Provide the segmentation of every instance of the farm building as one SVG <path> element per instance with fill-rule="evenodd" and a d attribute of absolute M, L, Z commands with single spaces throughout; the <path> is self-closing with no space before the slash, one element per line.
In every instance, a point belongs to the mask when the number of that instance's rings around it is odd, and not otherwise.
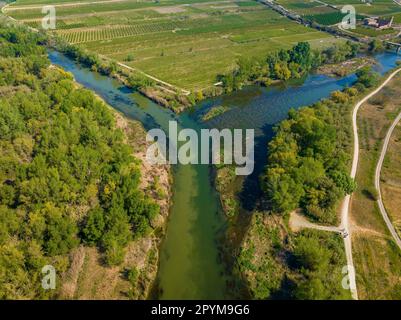
<path fill-rule="evenodd" d="M 364 24 L 368 26 L 373 27 L 379 29 L 387 29 L 391 27 L 393 22 L 394 17 L 390 17 L 392 18 L 389 20 L 377 17 L 369 17 L 364 20 Z"/>

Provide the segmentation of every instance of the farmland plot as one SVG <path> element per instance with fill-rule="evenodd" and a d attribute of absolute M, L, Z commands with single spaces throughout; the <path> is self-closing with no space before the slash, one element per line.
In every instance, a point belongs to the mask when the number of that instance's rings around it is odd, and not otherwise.
<path fill-rule="evenodd" d="M 397 4 L 392 0 L 375 0 L 371 3 L 363 2 L 360 0 L 329 0 L 319 1 L 311 0 L 307 2 L 298 0 L 277 0 L 277 2 L 286 8 L 303 16 L 309 20 L 316 22 L 323 25 L 333 25 L 341 22 L 345 15 L 341 11 L 342 8 L 347 5 L 352 5 L 355 9 L 357 19 L 362 19 L 368 16 L 391 16 L 401 12 L 401 6 Z"/>
<path fill-rule="evenodd" d="M 68 41 L 143 71 L 162 80 L 191 91 L 201 90 L 213 85 L 218 75 L 226 72 L 234 67 L 237 59 L 242 56 L 260 58 L 265 56 L 267 52 L 284 48 L 289 48 L 299 41 L 309 41 L 313 47 L 322 47 L 331 45 L 334 41 L 341 41 L 327 34 L 300 25 L 284 17 L 255 1 L 245 0 L 180 0 L 140 1 L 126 0 L 110 1 L 99 3 L 59 0 L 55 3 L 49 0 L 19 0 L 7 10 L 7 14 L 28 24 L 32 27 L 40 28 L 42 15 L 40 6 L 51 2 L 56 5 L 57 17 L 55 32 Z"/>

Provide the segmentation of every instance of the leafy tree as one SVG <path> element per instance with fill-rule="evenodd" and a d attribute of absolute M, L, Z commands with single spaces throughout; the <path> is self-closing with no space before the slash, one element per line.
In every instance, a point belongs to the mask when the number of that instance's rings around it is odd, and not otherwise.
<path fill-rule="evenodd" d="M 125 247 L 134 236 L 140 236 L 150 230 L 152 220 L 158 212 L 158 206 L 140 190 L 140 174 L 137 160 L 132 155 L 132 148 L 126 143 L 124 133 L 116 128 L 115 117 L 108 107 L 87 90 L 75 86 L 72 75 L 56 67 L 51 67 L 44 46 L 46 39 L 40 34 L 29 32 L 23 27 L 6 26 L 0 26 L 0 259 L 0 298 L 52 298 L 52 293 L 43 291 L 40 287 L 41 268 L 46 264 L 58 264 L 57 268 L 62 272 L 67 268 L 65 256 L 82 241 L 103 249 L 106 262 L 113 266 L 124 260 Z M 78 62 L 103 72 L 116 72 L 116 64 L 103 62 L 95 55 L 89 54 L 80 48 L 65 44 L 63 51 Z"/>
<path fill-rule="evenodd" d="M 373 71 L 371 67 L 364 67 L 359 69 L 356 73 L 356 74 L 358 78 L 357 82 L 367 88 L 370 88 L 377 85 L 379 80 L 379 75 L 375 72 Z"/>
<path fill-rule="evenodd" d="M 124 248 L 123 246 L 119 244 L 117 240 L 112 238 L 113 237 L 106 237 L 103 241 L 103 245 L 105 249 L 105 261 L 107 265 L 111 266 L 118 265 L 122 263 L 124 259 Z"/>
<path fill-rule="evenodd" d="M 345 135 L 339 139 L 337 127 L 340 123 L 338 109 L 351 102 L 355 94 L 354 90 L 347 90 L 332 95 L 330 98 L 317 103 L 313 106 L 289 111 L 288 119 L 281 122 L 276 129 L 276 134 L 269 144 L 268 163 L 265 173 L 261 179 L 262 187 L 265 193 L 267 202 L 273 211 L 281 213 L 289 212 L 300 207 L 311 217 L 321 222 L 335 223 L 336 215 L 335 210 L 340 198 L 355 191 L 355 183 L 349 176 L 346 163 L 349 159 L 343 150 Z"/>
<path fill-rule="evenodd" d="M 315 271 L 326 268 L 329 263 L 330 257 L 330 253 L 326 248 L 321 246 L 319 242 L 316 238 L 307 238 L 302 236 L 297 239 L 297 242 L 294 250 L 294 254 L 296 258 L 299 265 L 303 268 L 308 270 Z"/>
<path fill-rule="evenodd" d="M 380 40 L 374 39 L 369 44 L 369 51 L 373 52 L 377 52 L 384 51 L 385 48 L 383 44 Z"/>
<path fill-rule="evenodd" d="M 300 200 L 303 195 L 304 191 L 300 185 L 298 184 L 287 174 L 281 173 L 279 169 L 272 168 L 267 171 L 266 178 L 264 185 L 267 197 L 271 202 L 273 210 L 277 212 L 287 212 L 292 210 L 296 207 Z"/>
<path fill-rule="evenodd" d="M 104 211 L 99 207 L 92 209 L 88 214 L 88 216 L 85 227 L 84 226 L 83 233 L 85 242 L 91 245 L 94 245 L 98 243 L 102 236 L 105 228 L 104 213 Z"/>
<path fill-rule="evenodd" d="M 55 255 L 66 254 L 71 249 L 78 245 L 79 241 L 76 235 L 78 230 L 77 226 L 66 216 L 63 216 L 59 210 L 53 207 L 46 208 L 46 228 L 44 234 L 44 249 L 46 253 L 52 256 Z"/>
<path fill-rule="evenodd" d="M 303 300 L 327 300 L 329 295 L 325 286 L 320 278 L 310 278 L 312 279 L 308 279 L 302 280 L 302 281 L 297 287 L 295 291 L 295 295 L 296 299 Z"/>

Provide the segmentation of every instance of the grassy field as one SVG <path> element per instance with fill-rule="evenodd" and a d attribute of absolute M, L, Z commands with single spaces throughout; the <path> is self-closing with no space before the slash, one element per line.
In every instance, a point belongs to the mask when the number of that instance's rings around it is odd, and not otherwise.
<path fill-rule="evenodd" d="M 398 5 L 391 0 L 374 0 L 371 4 L 363 3 L 359 0 L 324 0 L 324 2 L 337 7 L 339 9 L 346 5 L 351 5 L 355 7 L 357 14 L 366 15 L 390 15 L 398 12 L 399 14 L 401 11 L 401 6 Z"/>
<path fill-rule="evenodd" d="M 283 48 L 289 48 L 300 41 L 309 41 L 314 48 L 321 48 L 327 46 L 338 40 L 327 34 L 299 25 L 276 13 L 255 1 L 230 0 L 209 2 L 205 0 L 185 0 L 137 1 L 123 0 L 99 4 L 81 3 L 63 0 L 56 3 L 57 17 L 57 33 L 69 41 L 139 69 L 151 75 L 187 90 L 196 91 L 212 86 L 216 81 L 216 76 L 233 68 L 237 59 L 242 56 L 253 57 L 263 57 L 267 52 Z M 42 15 L 40 5 L 52 2 L 47 0 L 21 0 L 11 6 L 7 12 L 11 16 L 28 24 L 33 27 L 40 27 Z"/>
<path fill-rule="evenodd" d="M 359 295 L 363 299 L 401 299 L 401 286 L 399 281 L 401 274 L 401 253 L 392 240 L 377 206 L 374 189 L 374 174 L 382 142 L 391 123 L 400 108 L 401 102 L 401 77 L 397 76 L 377 95 L 362 106 L 358 115 L 358 124 L 360 139 L 360 153 L 358 169 L 356 180 L 359 187 L 353 196 L 351 207 L 351 216 L 353 235 L 353 249 Z"/>
<path fill-rule="evenodd" d="M 401 209 L 400 211 L 401 203 L 401 127 L 399 124 L 394 130 L 390 141 L 381 174 L 381 185 L 383 201 L 390 217 L 399 234 L 401 235 Z"/>
<path fill-rule="evenodd" d="M 345 16 L 346 15 L 342 13 L 339 11 L 335 11 L 334 8 L 332 12 L 313 14 L 308 14 L 303 16 L 308 19 L 316 22 L 322 25 L 332 25 L 337 24 L 341 22 Z M 363 19 L 363 16 L 359 15 L 356 16 L 357 20 L 359 20 Z"/>
<path fill-rule="evenodd" d="M 401 23 L 401 13 L 397 13 L 399 14 L 395 14 L 394 17 L 394 22 L 397 23 Z"/>
<path fill-rule="evenodd" d="M 387 29 L 379 30 L 372 28 L 361 26 L 357 25 L 356 29 L 352 30 L 353 33 L 357 33 L 358 34 L 367 36 L 372 37 L 385 36 L 383 35 L 393 34 L 399 31 L 392 28 Z"/>
<path fill-rule="evenodd" d="M 357 18 L 361 19 L 365 16 L 372 16 L 376 15 L 383 16 L 389 16 L 394 15 L 396 23 L 401 21 L 401 6 L 396 4 L 391 0 L 376 0 L 371 4 L 363 3 L 359 0 L 332 0 L 322 1 L 325 3 L 331 5 L 331 7 L 313 0 L 306 2 L 295 0 L 277 0 L 278 3 L 287 8 L 311 20 L 323 25 L 332 25 L 341 22 L 344 15 L 340 11 L 343 6 L 348 5 L 353 5 L 356 11 Z"/>

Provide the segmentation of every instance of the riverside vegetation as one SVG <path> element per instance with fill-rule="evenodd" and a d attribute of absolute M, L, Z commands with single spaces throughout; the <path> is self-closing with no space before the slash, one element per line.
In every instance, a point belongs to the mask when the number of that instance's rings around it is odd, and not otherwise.
<path fill-rule="evenodd" d="M 153 231 L 153 220 L 159 215 L 160 206 L 140 189 L 141 180 L 140 161 L 132 155 L 132 147 L 125 141 L 129 138 L 116 125 L 116 120 L 111 109 L 89 91 L 76 86 L 71 75 L 50 65 L 46 55 L 46 38 L 39 34 L 28 32 L 24 27 L 0 26 L 0 237 L 0 298 L 12 299 L 29 298 L 51 298 L 54 293 L 40 289 L 43 265 L 50 264 L 56 268 L 58 277 L 70 267 L 68 256 L 79 244 L 100 249 L 102 265 L 117 266 L 123 262 L 126 248 L 134 239 L 141 239 Z M 126 276 L 136 290 L 138 276 L 135 267 Z"/>
<path fill-rule="evenodd" d="M 252 83 L 261 83 L 266 85 L 275 81 L 287 80 L 290 78 L 298 78 L 305 74 L 313 68 L 323 64 L 337 64 L 348 59 L 354 58 L 361 49 L 359 45 L 355 43 L 349 42 L 330 47 L 320 52 L 311 50 L 308 43 L 303 42 L 298 44 L 289 50 L 281 50 L 275 53 L 268 54 L 266 59 L 260 60 L 254 60 L 240 59 L 238 63 L 238 67 L 232 72 L 221 77 L 225 91 L 229 92 L 241 89 L 243 86 Z M 227 165 L 220 165 L 217 169 L 216 183 L 220 196 L 223 208 L 227 216 L 233 217 L 238 213 L 240 208 L 236 194 L 240 191 L 242 182 L 241 179 L 235 176 L 233 168 Z M 311 120 L 312 124 L 316 126 L 315 119 L 323 117 L 323 113 L 315 116 L 313 111 L 308 111 L 310 117 L 304 115 L 304 118 Z M 328 118 L 333 111 L 327 111 L 327 106 L 319 112 L 324 112 Z M 336 92 L 334 96 L 344 99 L 344 94 Z M 327 126 L 319 120 L 320 125 L 322 126 L 321 130 L 325 130 Z M 295 118 L 299 114 L 295 111 L 291 113 Z M 275 209 L 279 209 L 279 205 L 276 203 Z M 211 109 L 210 113 L 214 114 L 214 109 Z M 303 122 L 301 117 L 297 122 Z M 352 93 L 355 90 L 350 89 Z M 334 128 L 328 128 L 332 131 Z M 344 177 L 338 177 L 340 180 Z M 273 196 L 275 192 L 269 195 Z M 346 181 L 343 183 L 350 183 Z"/>
<path fill-rule="evenodd" d="M 111 112 L 86 90 L 74 88 L 71 76 L 49 66 L 42 47 L 36 45 L 46 43 L 42 35 L 25 35 L 23 29 L 1 29 L 2 61 L 10 72 L 4 72 L 1 101 L 6 106 L 1 127 L 8 135 L 2 142 L 4 173 L 0 195 L 4 220 L 1 225 L 4 241 L 1 245 L 4 276 L 0 281 L 4 283 L 11 277 L 11 285 L 3 285 L 2 297 L 12 297 L 22 293 L 24 297 L 46 297 L 37 288 L 29 295 L 30 290 L 37 281 L 42 263 L 53 263 L 63 271 L 68 263 L 66 255 L 81 242 L 101 248 L 103 261 L 110 265 L 122 263 L 124 248 L 120 244 L 128 244 L 133 233 L 138 239 L 152 230 L 152 217 L 157 214 L 157 205 L 139 190 L 139 172 L 124 140 L 124 134 L 115 128 Z M 237 258 L 237 268 L 247 278 L 252 297 L 261 299 L 281 297 L 309 299 L 329 299 L 348 298 L 348 292 L 341 288 L 341 266 L 346 265 L 340 238 L 309 230 L 295 235 L 287 228 L 287 213 L 301 206 L 311 218 L 324 223 L 335 221 L 335 204 L 342 195 L 356 187 L 345 171 L 349 160 L 342 151 L 350 148 L 348 118 L 351 105 L 358 96 L 377 82 L 377 76 L 365 67 L 358 72 L 358 84 L 342 92 L 334 92 L 331 97 L 313 106 L 290 112 L 289 118 L 277 127 L 276 137 L 271 143 L 267 171 L 277 169 L 274 176 L 263 175 L 261 183 L 273 213 L 255 213 L 252 218 L 250 229 Z M 277 61 L 282 71 L 296 61 L 296 52 L 286 51 L 290 59 Z M 76 129 L 75 124 L 82 131 L 64 146 L 57 140 Z M 128 281 L 137 284 L 140 273 L 133 267 L 125 275 Z M 317 165 L 316 181 L 309 180 L 304 170 L 312 165 Z M 72 142 L 91 152 L 74 156 Z M 106 153 L 108 161 L 99 161 L 99 155 L 90 148 L 102 146 L 102 158 Z M 283 197 L 276 197 L 282 187 L 274 182 L 276 177 L 284 180 Z M 24 100 L 18 90 L 26 90 L 31 99 Z M 306 58 L 299 69 L 304 73 L 309 67 Z M 312 54 L 306 43 L 295 46 Z M 251 81 L 248 77 L 241 78 L 234 74 L 233 78 L 244 79 L 244 83 Z M 18 109 L 11 108 L 9 103 L 17 101 Z M 81 190 L 78 186 L 92 186 L 91 190 Z M 35 101 L 48 103 L 36 108 Z M 228 90 L 236 90 L 241 86 L 227 86 Z M 21 118 L 29 124 L 26 128 L 21 125 Z M 294 199 L 290 199 L 289 193 L 296 190 Z M 330 149 L 335 156 L 332 160 L 328 157 Z M 73 215 L 72 211 L 82 213 L 79 218 Z M 20 133 L 29 143 L 20 141 Z M 64 185 L 64 177 L 68 179 L 68 185 Z M 138 201 L 132 204 L 127 198 Z"/>
<path fill-rule="evenodd" d="M 170 108 L 174 111 L 179 112 L 208 97 L 239 90 L 245 85 L 258 84 L 269 86 L 274 82 L 300 78 L 311 70 L 325 64 L 331 64 L 341 62 L 355 57 L 361 49 L 357 43 L 348 41 L 341 44 L 337 44 L 320 51 L 312 50 L 308 42 L 301 42 L 287 50 L 282 49 L 278 51 L 266 54 L 263 58 L 251 59 L 244 57 L 238 59 L 233 70 L 223 75 L 218 75 L 216 80 L 222 85 L 203 91 L 184 95 L 179 92 L 166 91 L 153 80 L 137 72 L 125 70 L 114 61 L 105 59 L 76 45 L 72 45 L 58 37 L 53 37 L 49 44 L 81 64 L 99 73 L 117 78 L 121 80 L 130 87 L 137 90 L 149 98 L 162 105 Z"/>
<path fill-rule="evenodd" d="M 267 54 L 263 59 L 254 59 L 240 58 L 237 63 L 237 67 L 231 72 L 219 77 L 225 92 L 229 92 L 241 89 L 245 85 L 252 83 L 258 83 L 266 86 L 270 85 L 273 81 L 283 81 L 300 78 L 311 70 L 323 64 L 336 63 L 355 57 L 360 49 L 358 44 L 349 41 L 345 43 L 335 45 L 321 51 L 313 50 L 308 42 L 300 42 L 289 50 L 282 49 L 276 52 Z"/>
<path fill-rule="evenodd" d="M 27 4 L 40 4 L 49 3 L 56 6 L 58 18 L 54 32 L 71 44 L 75 44 L 113 60 L 118 61 L 178 87 L 195 93 L 213 91 L 216 76 L 231 70 L 238 56 L 262 58 L 267 52 L 291 48 L 294 43 L 307 41 L 315 48 L 326 47 L 343 40 L 294 22 L 269 8 L 265 5 L 256 1 L 242 0 L 227 0 L 209 1 L 201 0 L 121 1 L 117 3 L 82 3 L 78 5 L 60 0 L 49 1 L 37 0 L 19 0 L 4 10 L 6 14 L 32 27 L 40 29 L 43 16 L 40 9 L 27 6 Z"/>
<path fill-rule="evenodd" d="M 267 203 L 266 211 L 253 213 L 249 227 L 236 258 L 236 269 L 248 284 L 251 296 L 257 299 L 293 298 L 300 299 L 350 299 L 350 293 L 341 287 L 342 269 L 346 264 L 342 241 L 338 235 L 311 230 L 307 230 L 297 233 L 292 232 L 288 226 L 289 212 L 301 207 L 308 217 L 322 224 L 337 224 L 337 207 L 341 198 L 356 189 L 356 184 L 349 176 L 350 157 L 352 143 L 350 139 L 351 135 L 350 113 L 353 104 L 365 92 L 378 84 L 379 78 L 368 66 L 357 71 L 358 79 L 354 86 L 346 89 L 342 92 L 336 91 L 327 99 L 322 100 L 312 106 L 290 111 L 288 119 L 281 122 L 276 128 L 276 134 L 269 144 L 268 164 L 260 182 L 265 193 L 263 201 Z"/>

